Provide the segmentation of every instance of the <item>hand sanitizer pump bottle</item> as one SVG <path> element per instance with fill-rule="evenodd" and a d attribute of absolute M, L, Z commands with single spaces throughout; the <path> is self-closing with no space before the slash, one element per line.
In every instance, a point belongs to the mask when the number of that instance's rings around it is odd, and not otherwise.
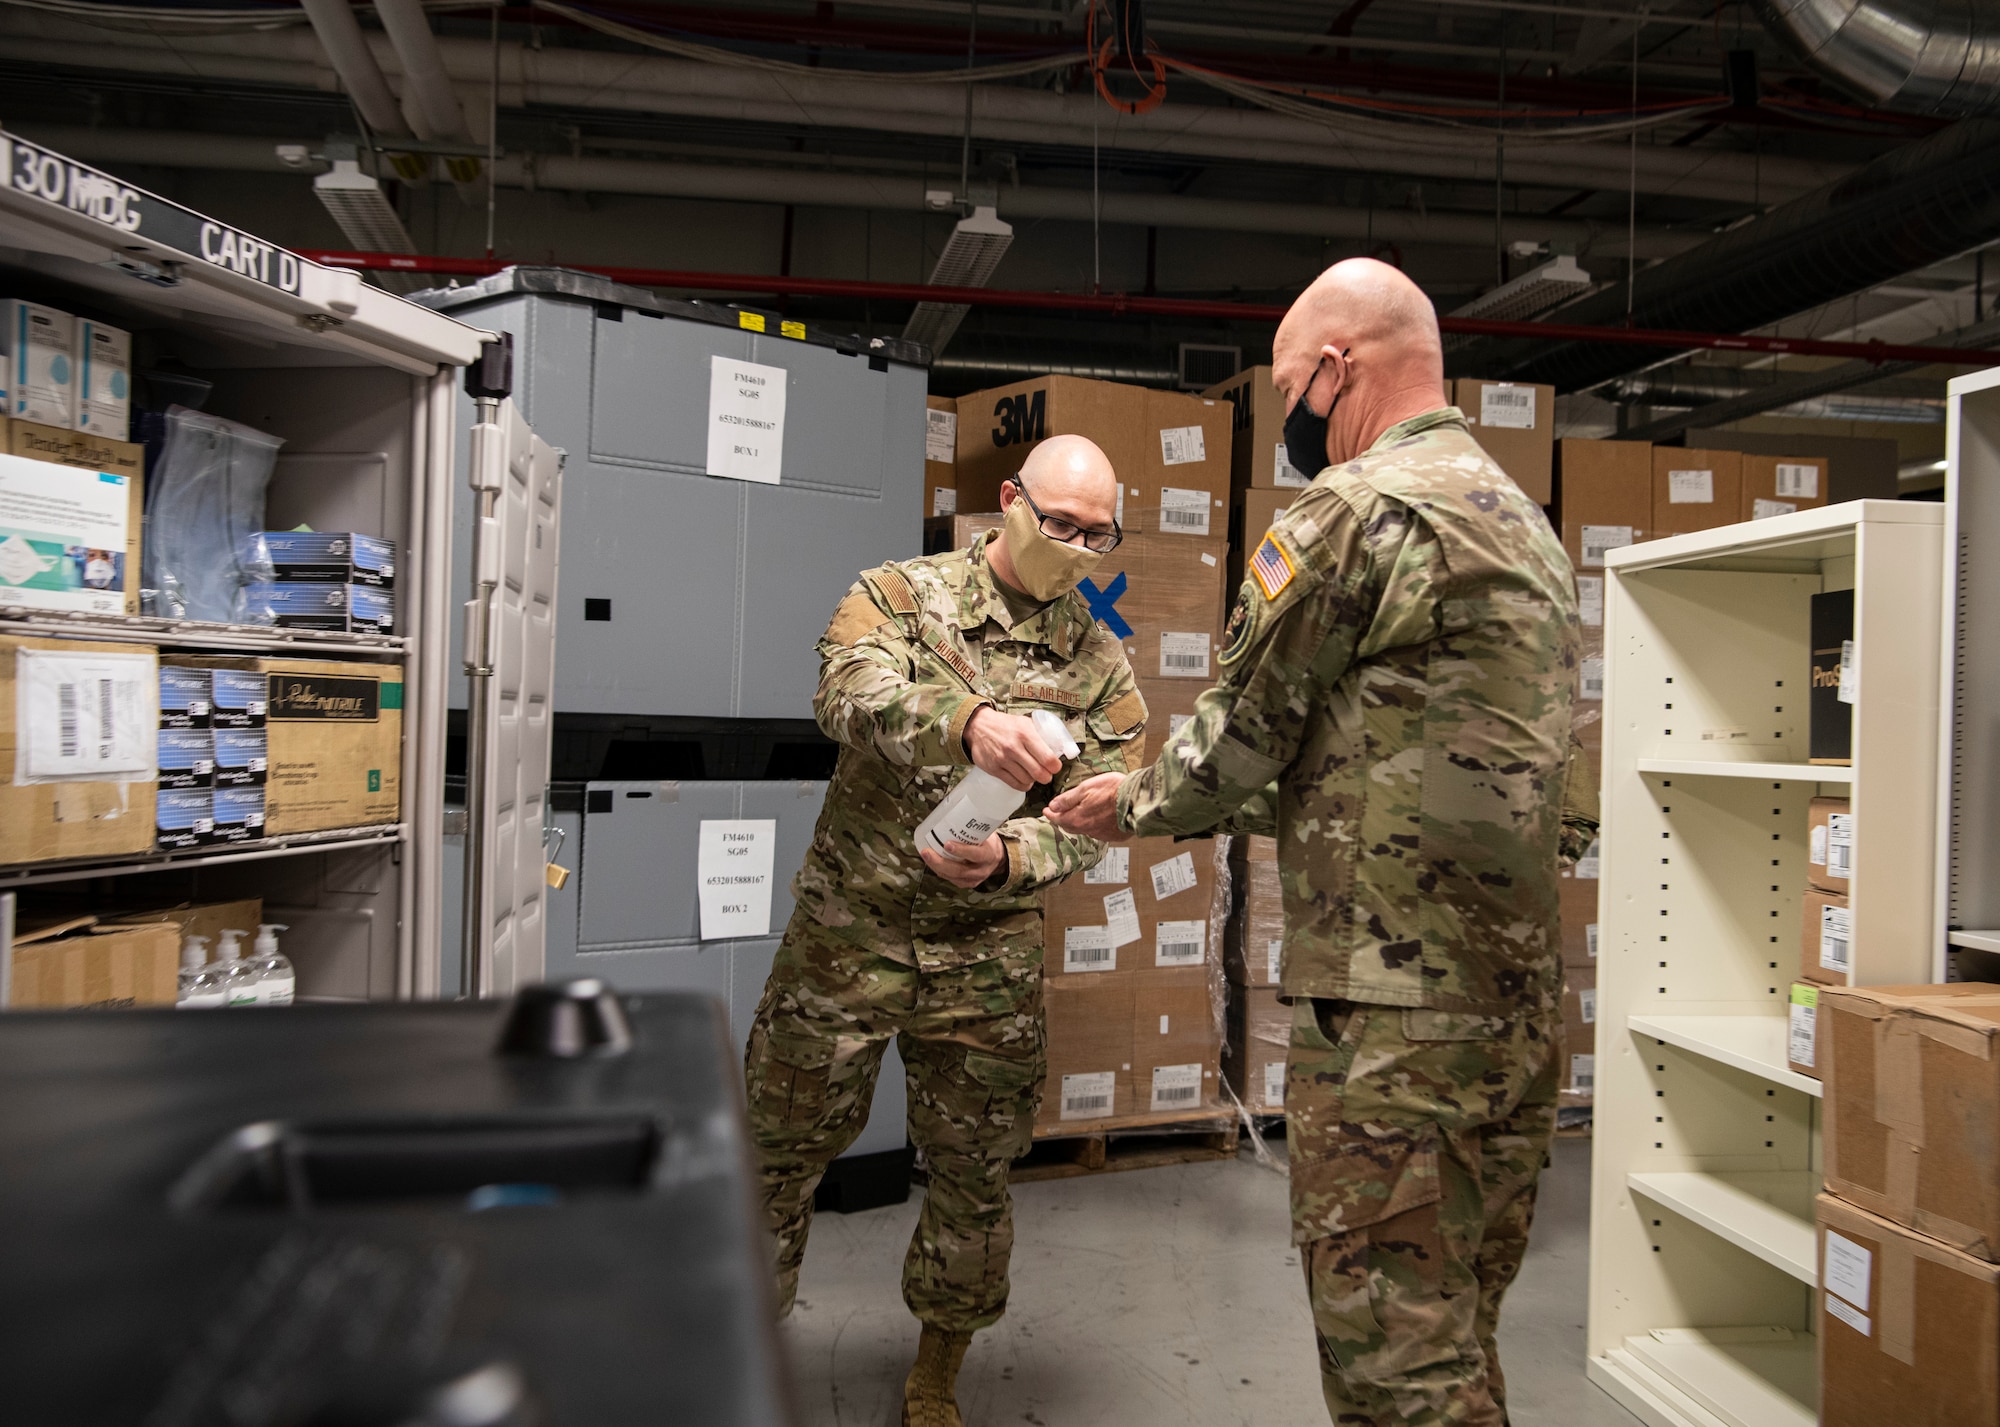
<path fill-rule="evenodd" d="M 242 930 L 226 928 L 220 932 L 216 970 L 220 978 L 226 1007 L 234 1007 L 258 1005 L 258 976 L 241 958 Z"/>
<path fill-rule="evenodd" d="M 177 1009 L 198 1009 L 222 1007 L 225 1003 L 222 981 L 216 970 L 207 966 L 208 938 L 189 934 L 183 939 L 176 1005 Z"/>
<path fill-rule="evenodd" d="M 260 924 L 253 948 L 253 955 L 246 964 L 258 977 L 259 1005 L 289 1005 L 293 1003 L 295 988 L 295 973 L 292 964 L 279 950 L 276 932 L 288 929 L 285 924 Z"/>

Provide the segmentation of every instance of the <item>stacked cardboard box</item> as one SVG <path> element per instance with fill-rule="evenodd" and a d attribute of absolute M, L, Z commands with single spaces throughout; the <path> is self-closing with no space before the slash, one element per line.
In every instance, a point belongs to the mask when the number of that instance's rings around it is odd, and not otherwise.
<path fill-rule="evenodd" d="M 1574 867 L 1562 870 L 1559 883 L 1564 979 L 1563 1001 L 1565 1038 L 1560 1118 L 1573 1125 L 1583 1119 L 1593 1101 L 1594 1089 L 1597 966 L 1599 957 L 1598 898 L 1600 883 L 1600 847 L 1595 843 Z"/>
<path fill-rule="evenodd" d="M 1453 399 L 1478 442 L 1529 498 L 1546 507 L 1553 501 L 1553 439 L 1555 394 L 1553 386 L 1463 378 L 1453 383 Z"/>
<path fill-rule="evenodd" d="M 1225 1064 L 1227 1082 L 1245 1108 L 1255 1115 L 1283 1113 L 1286 1059 L 1291 1025 L 1291 1009 L 1279 1000 L 1284 921 L 1275 839 L 1253 836 L 1233 839 L 1231 867 L 1234 901 L 1225 936 L 1224 967 L 1229 984 L 1230 1012 Z"/>
<path fill-rule="evenodd" d="M 0 455 L 0 537 L 10 553 L 0 579 L 6 602 L 30 609 L 137 615 L 143 499 L 143 447 L 94 434 L 17 419 L 5 422 L 6 452 Z"/>
<path fill-rule="evenodd" d="M 95 910 L 53 905 L 64 900 L 56 897 L 46 912 L 23 913 L 14 937 L 5 1004 L 12 1008 L 110 1008 L 175 1004 L 180 950 L 186 935 L 205 936 L 212 949 L 224 927 L 242 931 L 246 947 L 262 918 L 261 899 L 137 910 L 98 906 Z"/>
<path fill-rule="evenodd" d="M 926 519 L 953 516 L 958 510 L 956 474 L 957 404 L 955 398 L 928 396 L 927 401 L 925 436 L 925 472 L 923 513 Z"/>
<path fill-rule="evenodd" d="M 1822 1423 L 1829 1427 L 1872 1427 L 1878 1423 L 1952 1424 L 2000 1422 L 2000 985 L 1961 984 L 1825 989 L 1819 993 L 1821 1069 L 1824 1077 L 1824 1192 L 1817 1200 L 1819 1258 L 1817 1324 Z"/>
<path fill-rule="evenodd" d="M 1228 588 L 1232 594 L 1241 583 L 1246 551 L 1252 551 L 1298 491 L 1309 485 L 1316 472 L 1300 472 L 1289 463 L 1283 432 L 1284 402 L 1272 385 L 1269 365 L 1250 368 L 1202 393 L 1206 397 L 1227 403 L 1231 413 L 1230 500 Z"/>

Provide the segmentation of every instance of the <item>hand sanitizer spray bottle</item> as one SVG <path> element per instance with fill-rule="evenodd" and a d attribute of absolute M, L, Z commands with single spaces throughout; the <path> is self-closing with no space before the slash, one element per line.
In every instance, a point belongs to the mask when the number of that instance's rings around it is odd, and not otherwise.
<path fill-rule="evenodd" d="M 242 930 L 226 928 L 220 932 L 216 970 L 221 982 L 225 1006 L 234 1008 L 259 1004 L 258 976 L 241 958 Z"/>
<path fill-rule="evenodd" d="M 968 844 L 982 843 L 1022 805 L 1028 795 L 975 766 L 950 790 L 916 831 L 916 843 L 920 849 L 925 847 L 950 858 L 943 844 L 948 840 Z M 1031 717 L 1047 749 L 1062 759 L 1076 758 L 1080 750 L 1059 718 L 1047 710 L 1036 710 Z"/>
<path fill-rule="evenodd" d="M 208 951 L 208 937 L 189 935 L 183 939 L 176 1005 L 177 1009 L 197 1009 L 221 1007 L 225 1002 L 221 978 L 207 963 Z"/>
<path fill-rule="evenodd" d="M 253 948 L 253 956 L 245 963 L 258 977 L 259 1005 L 291 1005 L 294 999 L 295 975 L 293 966 L 279 950 L 276 933 L 289 928 L 284 924 L 260 924 Z"/>

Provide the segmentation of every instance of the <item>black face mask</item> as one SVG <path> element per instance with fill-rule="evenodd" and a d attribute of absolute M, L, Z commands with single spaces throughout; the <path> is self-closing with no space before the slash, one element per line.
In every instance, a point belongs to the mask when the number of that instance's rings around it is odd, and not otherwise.
<path fill-rule="evenodd" d="M 1324 414 L 1315 414 L 1309 406 L 1309 392 L 1324 362 L 1324 356 L 1301 392 L 1300 397 L 1286 417 L 1283 430 L 1289 464 L 1309 479 L 1327 467 L 1327 440 L 1330 418 L 1339 398 L 1338 392 Z"/>

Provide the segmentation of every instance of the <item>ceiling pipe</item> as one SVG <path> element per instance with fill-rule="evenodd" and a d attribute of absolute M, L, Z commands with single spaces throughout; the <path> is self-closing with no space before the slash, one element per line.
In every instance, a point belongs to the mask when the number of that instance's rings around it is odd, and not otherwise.
<path fill-rule="evenodd" d="M 1630 290 L 1621 282 L 1563 309 L 1565 318 L 1579 325 L 1629 323 L 1634 326 L 1720 333 L 1760 328 L 1961 254 L 2000 237 L 2000 121 L 1971 119 L 1880 156 L 1852 175 L 1752 220 L 1686 253 L 1639 272 Z M 1564 392 L 1586 389 L 1644 365 L 1634 354 L 1617 350 L 1600 338 L 1590 343 L 1528 346 L 1480 343 L 1453 354 L 1449 366 L 1458 373 L 1552 383 Z"/>
<path fill-rule="evenodd" d="M 1812 68 L 1876 106 L 1905 112 L 1956 117 L 2000 113 L 2000 12 L 1981 0 L 1752 0 L 1763 26 Z"/>
<path fill-rule="evenodd" d="M 640 112 L 761 124 L 788 123 L 958 139 L 965 123 L 965 91 L 953 85 L 902 85 L 838 78 L 804 79 L 653 55 L 550 47 L 535 51 L 509 40 L 500 46 L 500 104 Z M 1095 136 L 1105 150 L 1117 153 L 1284 164 L 1492 184 L 1495 159 L 1490 145 L 1467 142 L 1430 146 L 1348 138 L 1321 123 L 1258 110 L 1171 101 L 1139 117 L 1107 115 L 1097 97 L 988 85 L 974 85 L 974 123 L 983 145 L 1030 143 L 1089 149 Z M 1753 190 L 1772 202 L 1813 188 L 1849 171 L 1849 165 L 1723 150 L 1685 148 L 1590 141 L 1550 148 L 1510 147 L 1505 163 L 1508 182 L 1569 190 L 1585 186 L 1625 192 L 1634 170 L 1640 192 L 1740 205 Z M 312 34 L 302 30 L 177 37 L 172 48 L 105 44 L 102 31 L 48 14 L 0 7 L 0 36 L 12 58 L 55 65 L 336 88 Z M 484 86 L 494 58 L 486 42 L 443 37 L 435 41 L 446 71 L 456 82 Z M 384 37 L 367 35 L 384 73 L 403 74 L 399 55 Z"/>
<path fill-rule="evenodd" d="M 934 212 L 922 177 L 787 168 L 518 153 L 501 157 L 494 172 L 501 187 L 910 212 Z M 1108 192 L 1098 197 L 1100 220 L 1113 225 L 1281 234 L 1385 243 L 1491 248 L 1495 228 L 1491 216 L 1401 209 L 1375 212 L 1303 203 L 1276 203 L 1157 193 Z M 29 124 L 19 131 L 56 151 L 90 162 L 275 173 L 295 168 L 275 157 L 280 141 L 315 148 L 309 141 L 155 130 L 123 130 Z M 1502 229 L 1506 240 L 1554 243 L 1623 258 L 1625 231 L 1574 220 L 1510 214 Z M 1092 195 L 1086 190 L 1029 185 L 998 189 L 997 210 L 1008 220 L 1092 221 Z M 1706 233 L 1643 228 L 1637 234 L 1637 253 L 1643 260 L 1667 257 L 1705 242 Z"/>
<path fill-rule="evenodd" d="M 301 0 L 313 30 L 361 118 L 376 135 L 388 138 L 406 137 L 410 133 L 398 101 L 390 89 L 348 0 Z"/>
<path fill-rule="evenodd" d="M 419 139 L 433 142 L 446 142 L 470 139 L 464 115 L 428 20 L 418 0 L 374 0 L 376 13 L 397 56 L 405 83 L 405 110 Z"/>
<path fill-rule="evenodd" d="M 1600 390 L 1598 396 L 1614 394 L 1619 403 L 1672 407 L 1696 407 L 1763 391 L 1802 374 L 1797 372 L 1766 367 L 1673 364 L 1618 379 L 1608 391 Z M 1885 399 L 1941 403 L 1944 398 L 1943 379 L 1883 378 L 1879 367 L 1870 367 L 1876 374 L 1870 381 L 1868 395 Z"/>

